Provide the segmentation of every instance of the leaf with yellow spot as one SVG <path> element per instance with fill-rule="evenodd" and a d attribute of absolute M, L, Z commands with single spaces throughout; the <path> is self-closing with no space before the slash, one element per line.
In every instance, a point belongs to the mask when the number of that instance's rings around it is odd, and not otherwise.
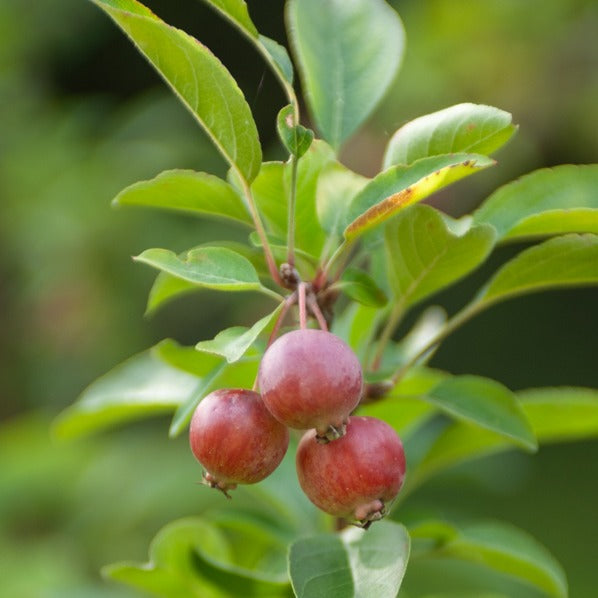
<path fill-rule="evenodd" d="M 382 172 L 368 183 L 354 198 L 348 210 L 348 224 L 344 232 L 345 238 L 350 241 L 356 239 L 367 231 L 383 223 L 402 209 L 428 197 L 437 191 L 463 178 L 495 164 L 495 161 L 485 156 L 474 154 L 457 153 L 424 158 L 408 166 L 399 165 Z"/>

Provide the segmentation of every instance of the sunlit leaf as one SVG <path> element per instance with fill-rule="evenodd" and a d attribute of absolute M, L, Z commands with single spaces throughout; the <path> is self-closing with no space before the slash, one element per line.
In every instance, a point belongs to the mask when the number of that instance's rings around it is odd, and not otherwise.
<path fill-rule="evenodd" d="M 291 581 L 297 598 L 320 598 L 328 595 L 337 598 L 396 598 L 403 579 L 409 556 L 409 537 L 405 528 L 400 524 L 384 521 L 375 524 L 367 531 L 352 528 L 345 530 L 341 535 L 324 534 L 298 540 L 291 546 L 289 557 Z"/>
<path fill-rule="evenodd" d="M 421 159 L 409 166 L 398 165 L 382 172 L 367 184 L 354 198 L 348 210 L 347 219 L 348 224 L 344 233 L 348 240 L 354 239 L 393 216 L 400 210 L 424 199 L 440 189 L 495 163 L 491 160 L 483 156 L 472 154 L 454 154 Z"/>
<path fill-rule="evenodd" d="M 483 262 L 492 250 L 496 233 L 490 225 L 474 226 L 461 235 L 454 234 L 448 226 L 444 218 L 434 208 L 423 205 L 415 205 L 401 213 L 387 225 L 385 235 L 386 251 L 390 284 L 397 302 L 404 309 L 459 280 Z"/>
<path fill-rule="evenodd" d="M 257 321 L 254 325 L 249 328 L 240 326 L 226 329 L 218 333 L 214 339 L 205 341 L 198 342 L 195 347 L 197 351 L 210 353 L 222 356 L 231 364 L 241 358 L 258 337 L 278 315 L 282 308 L 282 302 L 274 311 Z"/>
<path fill-rule="evenodd" d="M 512 123 L 512 117 L 509 113 L 490 106 L 462 103 L 415 119 L 402 126 L 392 137 L 387 147 L 384 158 L 384 169 L 397 164 L 410 164 L 425 157 L 460 152 L 465 152 L 489 155 L 506 143 L 517 129 Z"/>
<path fill-rule="evenodd" d="M 319 0 L 290 0 L 287 5 L 287 16 L 290 41 L 298 64 L 307 101 L 315 121 L 324 138 L 335 148 L 339 147 L 366 119 L 381 99 L 396 75 L 401 61 L 404 45 L 404 33 L 402 24 L 397 14 L 387 3 L 380 0 L 360 0 L 323 2 Z"/>
<path fill-rule="evenodd" d="M 425 394 L 424 398 L 446 413 L 454 417 L 498 433 L 512 441 L 529 450 L 534 450 L 538 447 L 532 427 L 514 394 L 505 387 L 494 380 L 476 376 L 456 376 L 445 379 Z"/>
<path fill-rule="evenodd" d="M 182 211 L 202 216 L 214 216 L 231 219 L 246 224 L 252 225 L 252 219 L 240 196 L 232 186 L 218 177 L 205 173 L 188 170 L 171 170 L 163 172 L 153 179 L 135 183 L 121 191 L 113 201 L 113 205 L 132 205 L 159 208 L 178 211 Z"/>
<path fill-rule="evenodd" d="M 598 233 L 598 165 L 561 165 L 553 168 L 538 170 L 500 188 L 487 199 L 474 213 L 474 221 L 478 223 L 487 222 L 495 227 L 500 239 L 510 239 L 577 232 Z"/>
<path fill-rule="evenodd" d="M 249 107 L 238 85 L 223 65 L 206 47 L 180 29 L 169 26 L 136 0 L 92 0 L 115 21 L 156 69 L 208 134 L 224 157 L 249 183 L 257 175 L 261 161 L 261 150 L 256 126 Z M 219 5 L 231 5 L 231 1 L 222 0 Z"/>

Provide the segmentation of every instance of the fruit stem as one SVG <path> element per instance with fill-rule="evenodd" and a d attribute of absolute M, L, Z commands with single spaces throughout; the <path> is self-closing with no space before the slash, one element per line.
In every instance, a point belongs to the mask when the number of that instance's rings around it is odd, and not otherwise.
<path fill-rule="evenodd" d="M 291 175 L 291 186 L 289 195 L 288 212 L 287 237 L 287 244 L 288 248 L 287 253 L 287 261 L 290 266 L 294 268 L 295 262 L 295 253 L 294 249 L 295 241 L 295 216 L 296 194 L 297 181 L 298 159 L 295 155 L 290 155 Z"/>
<path fill-rule="evenodd" d="M 302 282 L 298 286 L 298 298 L 299 310 L 300 328 L 305 330 L 307 326 L 306 303 L 306 283 Z"/>
<path fill-rule="evenodd" d="M 326 320 L 321 311 L 317 301 L 312 292 L 307 297 L 307 301 L 310 309 L 316 318 L 320 327 L 322 331 L 328 332 L 328 328 Z"/>
<path fill-rule="evenodd" d="M 297 292 L 294 292 L 286 298 L 284 302 L 280 313 L 275 322 L 274 326 L 267 343 L 267 348 L 273 343 L 277 336 L 281 326 L 290 308 L 297 300 Z"/>
<path fill-rule="evenodd" d="M 243 176 L 240 176 L 244 194 L 253 221 L 262 245 L 269 272 L 276 285 L 283 286 L 277 266 L 272 251 L 268 242 L 264 227 L 257 210 L 253 196 L 249 185 Z"/>

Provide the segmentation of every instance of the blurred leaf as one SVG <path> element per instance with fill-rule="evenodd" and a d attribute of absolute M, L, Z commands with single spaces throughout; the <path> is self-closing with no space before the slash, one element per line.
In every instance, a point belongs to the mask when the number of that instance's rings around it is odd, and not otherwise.
<path fill-rule="evenodd" d="M 499 301 L 523 294 L 550 288 L 567 287 L 594 284 L 598 284 L 598 236 L 589 234 L 581 235 L 573 234 L 554 238 L 525 250 L 502 266 L 480 292 L 473 303 L 477 311 Z"/>
<path fill-rule="evenodd" d="M 458 534 L 440 549 L 440 554 L 452 558 L 457 558 L 481 564 L 520 580 L 539 589 L 556 598 L 566 598 L 568 594 L 566 576 L 560 565 L 547 549 L 526 533 L 512 526 L 497 522 L 475 524 L 463 527 Z"/>
<path fill-rule="evenodd" d="M 61 438 L 71 438 L 88 434 L 95 431 L 134 419 L 172 411 L 193 392 L 198 382 L 198 378 L 166 364 L 151 351 L 146 351 L 129 359 L 92 383 L 80 396 L 75 403 L 60 414 L 54 424 L 54 433 Z"/>
<path fill-rule="evenodd" d="M 341 535 L 325 534 L 301 539 L 291 545 L 289 557 L 291 581 L 297 598 L 317 598 L 325 596 L 333 596 L 337 598 L 395 598 L 401 585 L 409 556 L 409 535 L 402 525 L 386 521 L 374 524 L 368 532 L 353 528 L 346 529 Z"/>
<path fill-rule="evenodd" d="M 209 598 L 227 598 L 232 595 L 255 596 L 288 596 L 288 583 L 276 575 L 235 565 L 232 543 L 221 529 L 198 518 L 188 518 L 171 523 L 161 530 L 152 542 L 150 549 L 150 561 L 144 564 L 128 563 L 115 564 L 104 568 L 104 574 L 113 579 L 167 598 L 175 596 L 198 596 Z M 255 526 L 250 535 L 250 542 L 262 542 L 263 547 L 265 533 Z M 269 550 L 281 549 L 270 539 Z"/>
<path fill-rule="evenodd" d="M 199 352 L 205 352 L 223 356 L 230 364 L 241 358 L 257 338 L 276 317 L 280 314 L 283 304 L 281 303 L 274 311 L 259 320 L 250 328 L 239 326 L 226 329 L 218 333 L 214 339 L 198 342 L 194 348 Z"/>
<path fill-rule="evenodd" d="M 338 162 L 331 162 L 323 169 L 318 179 L 316 195 L 316 207 L 318 218 L 323 229 L 331 236 L 340 236 L 347 221 L 347 210 L 353 198 L 367 183 L 369 179 L 354 172 Z"/>
<path fill-rule="evenodd" d="M 515 393 L 540 445 L 541 444 L 562 441 L 598 437 L 598 390 L 592 389 L 562 387 L 532 389 Z M 419 485 L 426 479 L 440 471 L 466 461 L 513 448 L 513 445 L 494 432 L 455 421 L 443 430 L 435 439 L 428 449 L 425 458 L 417 469 L 410 472 L 406 483 L 410 490 Z"/>
<path fill-rule="evenodd" d="M 333 286 L 340 289 L 350 298 L 364 305 L 381 308 L 386 305 L 388 300 L 384 292 L 378 287 L 370 276 L 365 271 L 354 268 L 348 268 L 344 271 L 340 281 Z"/>
<path fill-rule="evenodd" d="M 294 124 L 294 109 L 292 105 L 287 105 L 280 110 L 277 117 L 277 129 L 279 137 L 287 150 L 298 159 L 305 154 L 313 141 L 314 137 L 313 131 L 302 126 Z"/>
<path fill-rule="evenodd" d="M 537 450 L 537 443 L 531 426 L 515 395 L 504 386 L 493 380 L 476 376 L 456 376 L 445 379 L 426 393 L 423 398 L 431 402 L 441 410 L 453 417 L 496 432 L 528 450 Z"/>
<path fill-rule="evenodd" d="M 333 321 L 332 332 L 344 340 L 353 350 L 362 361 L 364 359 L 368 346 L 374 337 L 376 333 L 378 325 L 385 313 L 379 308 L 351 302 Z"/>
<path fill-rule="evenodd" d="M 500 188 L 489 197 L 473 214 L 474 221 L 478 223 L 484 222 L 494 225 L 500 239 L 511 239 L 547 235 L 554 235 L 572 232 L 585 232 L 598 233 L 598 165 L 563 165 L 552 168 L 538 170 Z"/>
<path fill-rule="evenodd" d="M 130 38 L 161 75 L 182 102 L 190 111 L 211 138 L 226 160 L 240 172 L 247 182 L 251 182 L 259 171 L 262 155 L 256 126 L 249 107 L 235 80 L 217 58 L 202 44 L 181 30 L 168 25 L 141 4 L 133 0 L 91 0 L 110 16 Z M 221 0 L 219 6 L 231 5 L 231 1 Z"/>
<path fill-rule="evenodd" d="M 474 154 L 452 154 L 421 159 L 409 166 L 399 165 L 382 172 L 367 184 L 354 198 L 349 208 L 347 218 L 348 224 L 344 232 L 346 239 L 350 240 L 354 239 L 393 216 L 400 210 L 424 199 L 440 189 L 495 163 L 487 157 Z"/>
<path fill-rule="evenodd" d="M 163 172 L 153 179 L 134 183 L 119 193 L 113 201 L 113 205 L 135 205 L 176 210 L 203 215 L 209 215 L 227 218 L 246 224 L 252 225 L 252 219 L 240 196 L 232 186 L 218 177 L 205 173 L 188 170 L 171 170 Z"/>
<path fill-rule="evenodd" d="M 418 118 L 402 126 L 390 139 L 384 157 L 384 169 L 400 164 L 410 164 L 424 157 L 461 152 L 465 152 L 489 155 L 506 143 L 517 129 L 512 123 L 512 115 L 491 106 L 462 103 Z"/>
<path fill-rule="evenodd" d="M 287 211 L 288 199 L 284 181 L 284 172 L 285 166 L 283 162 L 264 162 L 257 177 L 253 182 L 251 188 L 255 203 L 267 227 L 271 233 L 281 238 L 286 238 L 287 222 Z"/>
<path fill-rule="evenodd" d="M 160 272 L 156 278 L 150 290 L 145 313 L 146 316 L 151 315 L 159 308 L 180 296 L 199 290 L 203 288 L 192 282 L 185 280 L 164 272 Z M 267 276 L 268 272 L 265 262 L 263 252 L 245 244 L 229 241 L 211 242 L 209 247 L 219 247 L 231 250 L 250 261 L 260 275 Z M 179 260 L 184 260 L 188 252 L 184 252 L 178 256 Z"/>
<path fill-rule="evenodd" d="M 229 249 L 218 247 L 203 247 L 190 250 L 184 259 L 180 259 L 174 252 L 164 249 L 148 249 L 134 259 L 174 276 L 192 283 L 198 286 L 224 291 L 245 291 L 249 290 L 264 291 L 255 269 L 249 260 Z"/>
<path fill-rule="evenodd" d="M 307 101 L 315 121 L 324 138 L 336 149 L 358 128 L 374 109 L 394 79 L 401 61 L 404 45 L 404 31 L 400 19 L 394 10 L 381 0 L 354 0 L 350 2 L 322 2 L 318 0 L 291 0 L 287 5 L 287 13 L 289 37 L 301 75 Z"/>
<path fill-rule="evenodd" d="M 171 339 L 165 339 L 150 349 L 153 354 L 167 364 L 177 368 L 198 377 L 203 377 L 210 373 L 221 360 L 219 357 L 212 355 L 199 353 L 192 347 L 183 346 Z"/>
<path fill-rule="evenodd" d="M 449 228 L 441 215 L 434 208 L 423 205 L 415 205 L 401 213 L 387 225 L 385 234 L 389 279 L 398 305 L 405 309 L 455 282 L 469 273 L 486 259 L 494 246 L 495 232 L 490 225 L 482 225 L 473 227 L 461 235 L 454 234 Z"/>

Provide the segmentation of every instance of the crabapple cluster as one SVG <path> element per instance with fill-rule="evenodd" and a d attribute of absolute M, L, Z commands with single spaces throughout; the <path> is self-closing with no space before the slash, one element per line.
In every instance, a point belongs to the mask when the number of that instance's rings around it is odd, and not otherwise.
<path fill-rule="evenodd" d="M 289 439 L 288 428 L 307 430 L 298 446 L 296 458 L 298 478 L 303 491 L 316 506 L 329 514 L 353 521 L 365 527 L 384 516 L 403 483 L 406 465 L 402 444 L 394 430 L 383 421 L 370 417 L 350 416 L 360 401 L 363 385 L 361 365 L 355 354 L 341 339 L 324 330 L 298 329 L 281 336 L 265 352 L 258 373 L 259 392 L 237 389 L 225 389 L 214 391 L 200 402 L 191 420 L 190 441 L 192 452 L 205 469 L 204 482 L 226 494 L 238 484 L 251 484 L 264 479 L 277 467 L 287 450 Z"/>

